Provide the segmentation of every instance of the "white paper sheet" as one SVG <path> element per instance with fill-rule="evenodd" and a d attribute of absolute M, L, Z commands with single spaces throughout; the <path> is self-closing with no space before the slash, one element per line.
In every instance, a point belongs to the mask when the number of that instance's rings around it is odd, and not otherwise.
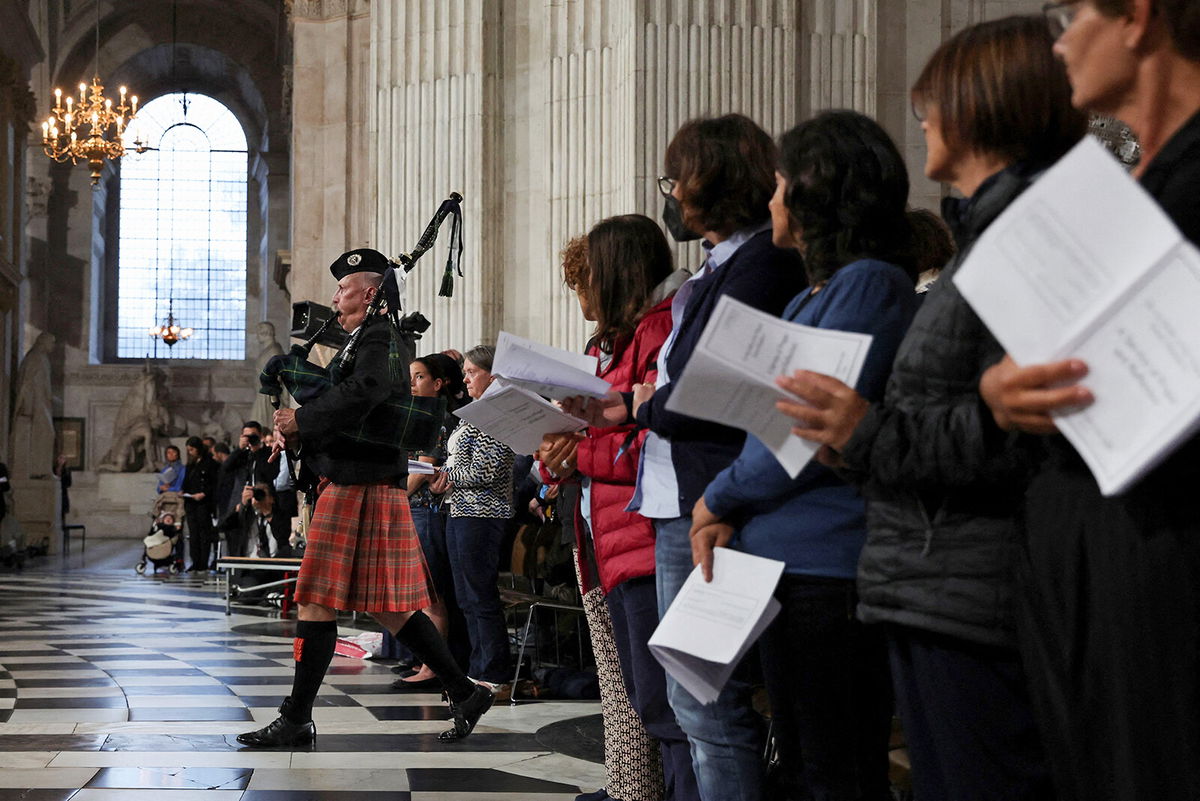
<path fill-rule="evenodd" d="M 717 547 L 714 551 L 713 582 L 705 582 L 699 565 L 695 568 L 663 617 L 649 641 L 650 650 L 667 671 L 698 700 L 706 704 L 715 700 L 741 658 L 775 617 L 780 607 L 773 594 L 785 567 L 785 563 Z"/>
<path fill-rule="evenodd" d="M 801 369 L 827 374 L 853 386 L 857 380 L 872 340 L 871 335 L 809 327 L 785 321 L 726 296 L 720 299 L 666 406 L 668 410 L 740 428 L 754 434 L 767 446 L 793 478 L 815 454 L 819 447 L 790 433 L 795 421 L 775 410 L 776 400 L 794 398 L 774 384 L 776 377 Z"/>
<path fill-rule="evenodd" d="M 1097 399 L 1090 407 L 1055 416 L 1058 427 L 1086 461 L 1104 495 L 1120 494 L 1196 431 L 1200 416 L 1200 251 L 1186 241 L 1158 206 L 1097 142 L 1087 137 L 1018 198 L 984 233 L 955 277 L 955 285 L 1019 365 L 1079 357 L 1090 366 L 1084 382 Z"/>
<path fill-rule="evenodd" d="M 518 454 L 533 454 L 540 445 L 544 434 L 577 431 L 587 426 L 586 421 L 567 414 L 557 407 L 534 393 L 497 378 L 482 397 L 455 411 L 455 415 L 508 445 Z"/>
<path fill-rule="evenodd" d="M 612 387 L 596 375 L 598 361 L 596 357 L 575 353 L 522 338 L 502 330 L 498 337 L 492 372 L 494 376 L 502 377 L 510 383 L 544 396 L 559 400 L 574 396 L 603 397 Z"/>
<path fill-rule="evenodd" d="M 411 475 L 431 475 L 436 472 L 436 468 L 430 463 L 410 459 L 408 462 L 408 473 Z"/>

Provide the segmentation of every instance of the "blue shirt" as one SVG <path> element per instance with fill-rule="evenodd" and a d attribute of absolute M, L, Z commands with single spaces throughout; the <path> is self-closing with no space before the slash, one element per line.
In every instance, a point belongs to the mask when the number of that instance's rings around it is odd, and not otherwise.
<path fill-rule="evenodd" d="M 742 551 L 785 562 L 787 573 L 854 579 L 859 555 L 866 538 L 865 503 L 856 488 L 846 484 L 829 469 L 813 461 L 791 479 L 761 440 L 749 435 L 738 458 L 711 482 L 703 495 L 710 511 L 741 527 L 732 545 Z M 795 298 L 784 313 L 784 319 L 815 327 L 872 334 L 874 338 L 855 388 L 863 397 L 873 401 L 881 398 L 898 348 L 916 309 L 917 301 L 912 281 L 898 266 L 866 258 L 840 268 L 818 294 L 808 290 Z"/>

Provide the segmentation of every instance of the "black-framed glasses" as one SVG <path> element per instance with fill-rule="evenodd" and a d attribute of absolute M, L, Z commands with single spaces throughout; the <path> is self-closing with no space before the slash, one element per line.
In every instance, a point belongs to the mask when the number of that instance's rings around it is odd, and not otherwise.
<path fill-rule="evenodd" d="M 1048 2 L 1043 5 L 1042 12 L 1048 22 L 1052 36 L 1056 39 L 1062 36 L 1073 21 L 1079 9 L 1080 3 L 1076 0 L 1067 0 L 1063 2 Z"/>
<path fill-rule="evenodd" d="M 657 180 L 658 189 L 664 197 L 668 197 L 672 196 L 673 191 L 677 183 L 676 179 L 665 176 L 660 176 Z"/>
<path fill-rule="evenodd" d="M 924 123 L 928 117 L 928 112 L 924 99 L 913 98 L 911 102 L 910 106 L 913 117 L 920 123 Z"/>

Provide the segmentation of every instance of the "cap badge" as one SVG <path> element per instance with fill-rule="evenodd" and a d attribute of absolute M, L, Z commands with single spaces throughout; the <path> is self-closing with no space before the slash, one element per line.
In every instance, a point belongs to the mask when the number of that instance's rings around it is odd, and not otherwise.
<path fill-rule="evenodd" d="M 347 257 L 347 264 L 352 267 L 359 265 L 362 260 L 361 254 L 352 254 Z"/>

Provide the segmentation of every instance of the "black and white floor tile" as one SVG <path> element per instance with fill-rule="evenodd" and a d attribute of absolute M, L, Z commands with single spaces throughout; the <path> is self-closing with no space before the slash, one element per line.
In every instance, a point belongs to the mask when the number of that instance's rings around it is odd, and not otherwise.
<path fill-rule="evenodd" d="M 313 712 L 319 733 L 315 747 L 292 750 L 247 750 L 235 742 L 235 734 L 270 722 L 292 681 L 290 622 L 247 609 L 226 618 L 220 584 L 215 577 L 137 575 L 121 556 L 129 544 L 100 541 L 91 563 L 50 557 L 20 573 L 0 573 L 0 800 L 49 801 L 161 800 L 166 801 L 339 801 L 352 798 L 370 801 L 509 801 L 564 801 L 603 785 L 604 773 L 593 748 L 568 748 L 562 733 L 579 731 L 576 721 L 595 717 L 598 703 L 543 701 L 493 707 L 470 738 L 460 743 L 439 743 L 435 734 L 446 727 L 446 710 L 437 694 L 392 692 L 393 673 L 375 662 L 336 657 Z"/>

